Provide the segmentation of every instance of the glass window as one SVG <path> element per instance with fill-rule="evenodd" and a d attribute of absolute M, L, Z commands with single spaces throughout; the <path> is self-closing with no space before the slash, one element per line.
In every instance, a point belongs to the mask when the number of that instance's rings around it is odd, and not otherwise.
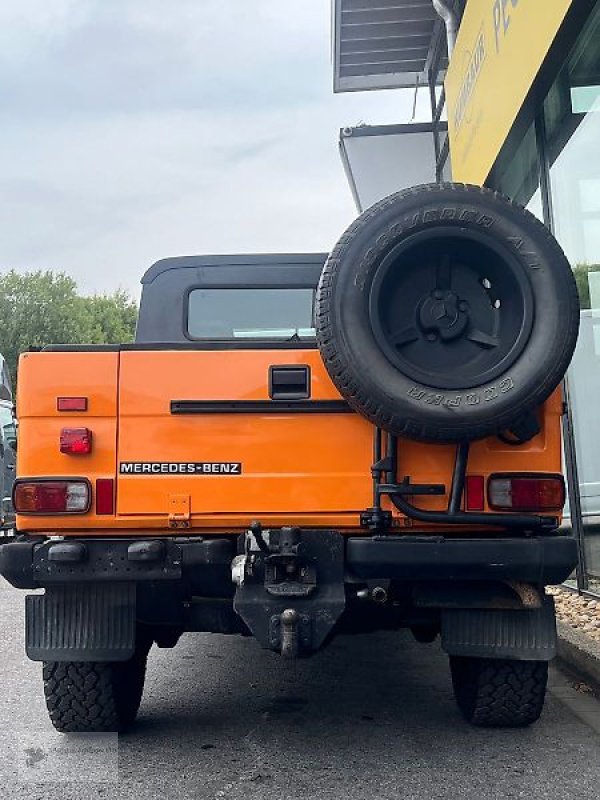
<path fill-rule="evenodd" d="M 13 414 L 12 407 L 0 403 L 0 433 L 6 444 L 14 448 L 16 441 L 16 425 Z"/>
<path fill-rule="evenodd" d="M 5 426 L 13 423 L 13 415 L 12 408 L 4 404 L 0 403 L 0 427 L 5 427 Z"/>
<path fill-rule="evenodd" d="M 580 333 L 575 355 L 568 374 L 568 382 L 575 440 L 581 505 L 585 535 L 587 577 L 593 590 L 600 589 L 600 455 L 598 447 L 600 439 L 600 416 L 597 411 L 600 394 L 600 199 L 600 5 L 590 18 L 545 100 L 543 110 L 546 135 L 545 148 L 549 170 L 552 213 L 554 232 L 572 264 L 578 285 L 582 307 Z"/>
<path fill-rule="evenodd" d="M 532 124 L 527 130 L 518 147 L 506 158 L 501 156 L 497 170 L 498 177 L 494 183 L 496 189 L 527 208 L 540 219 L 543 220 L 543 210 L 540 187 L 540 165 L 534 125 Z"/>
<path fill-rule="evenodd" d="M 11 400 L 12 398 L 11 382 L 7 363 L 3 356 L 0 353 L 0 400 Z"/>
<path fill-rule="evenodd" d="M 550 177 L 555 233 L 575 268 L 583 274 L 579 285 L 585 285 L 585 271 L 600 267 L 600 158 L 599 153 L 600 131 L 600 7 L 591 18 L 573 52 L 547 97 L 544 107 L 547 141 L 547 156 L 550 166 Z M 585 286 L 585 299 L 589 301 L 589 287 Z"/>
<path fill-rule="evenodd" d="M 285 340 L 295 338 L 313 338 L 315 334 L 313 314 L 314 289 L 310 287 L 292 288 L 200 288 L 192 290 L 189 295 L 187 322 L 188 335 L 193 339 L 224 340 L 255 338 Z"/>

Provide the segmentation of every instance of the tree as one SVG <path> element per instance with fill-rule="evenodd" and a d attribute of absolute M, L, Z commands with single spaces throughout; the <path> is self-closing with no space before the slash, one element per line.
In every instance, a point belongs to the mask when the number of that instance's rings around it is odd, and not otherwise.
<path fill-rule="evenodd" d="M 573 270 L 579 294 L 580 302 L 580 307 L 583 309 L 589 309 L 591 305 L 590 292 L 588 274 L 591 272 L 595 272 L 600 271 L 600 264 L 595 264 L 579 263 L 574 266 Z"/>
<path fill-rule="evenodd" d="M 78 295 L 76 282 L 66 274 L 49 271 L 34 271 L 20 274 L 12 270 L 0 276 L 0 352 L 5 356 L 15 386 L 17 361 L 20 353 L 32 347 L 41 347 L 50 344 L 95 343 L 115 343 L 131 341 L 134 335 L 137 310 L 135 302 L 124 292 L 119 290 L 112 294 L 87 297 Z"/>
<path fill-rule="evenodd" d="M 133 341 L 138 312 L 137 306 L 126 292 L 122 290 L 118 290 L 110 295 L 96 295 L 79 299 L 83 304 L 89 327 L 89 332 L 86 341 L 93 343 L 121 343 Z"/>

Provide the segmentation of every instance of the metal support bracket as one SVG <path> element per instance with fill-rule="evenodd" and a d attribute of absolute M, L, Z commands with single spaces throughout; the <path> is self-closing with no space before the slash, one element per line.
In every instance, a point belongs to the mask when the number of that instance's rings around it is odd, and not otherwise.
<path fill-rule="evenodd" d="M 282 655 L 292 658 L 318 650 L 332 630 L 345 607 L 344 572 L 344 545 L 342 536 L 337 531 L 307 530 L 283 528 L 268 532 L 269 554 L 257 549 L 243 557 L 234 560 L 234 581 L 237 585 L 234 601 L 234 609 L 263 647 L 279 651 Z M 244 579 L 240 581 L 240 569 L 244 569 Z M 251 557 L 251 571 L 246 567 Z"/>

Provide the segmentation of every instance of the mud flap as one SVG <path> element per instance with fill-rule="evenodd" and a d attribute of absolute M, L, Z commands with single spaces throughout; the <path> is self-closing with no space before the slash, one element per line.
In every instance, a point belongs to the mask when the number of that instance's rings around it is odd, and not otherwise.
<path fill-rule="evenodd" d="M 545 596 L 541 608 L 529 610 L 456 609 L 443 611 L 441 621 L 441 646 L 449 655 L 534 661 L 550 661 L 556 654 L 556 628 L 554 602 L 552 597 Z"/>
<path fill-rule="evenodd" d="M 344 545 L 342 536 L 335 531 L 284 529 L 270 534 L 270 553 L 254 550 L 240 557 L 243 561 L 234 601 L 234 609 L 264 648 L 278 651 L 288 657 L 307 655 L 321 647 L 345 608 L 344 571 Z"/>
<path fill-rule="evenodd" d="M 136 623 L 136 588 L 134 583 L 96 584 L 82 584 L 58 585 L 47 588 L 44 595 L 27 595 L 26 600 L 26 652 L 29 658 L 36 661 L 123 661 L 134 655 Z"/>

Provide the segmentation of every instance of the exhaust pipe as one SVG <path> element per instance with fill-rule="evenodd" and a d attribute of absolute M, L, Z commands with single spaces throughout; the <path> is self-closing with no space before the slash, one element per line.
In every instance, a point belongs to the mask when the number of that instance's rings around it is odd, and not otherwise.
<path fill-rule="evenodd" d="M 372 589 L 371 594 L 371 599 L 375 602 L 382 605 L 386 603 L 388 598 L 387 590 L 384 587 L 378 586 Z"/>

